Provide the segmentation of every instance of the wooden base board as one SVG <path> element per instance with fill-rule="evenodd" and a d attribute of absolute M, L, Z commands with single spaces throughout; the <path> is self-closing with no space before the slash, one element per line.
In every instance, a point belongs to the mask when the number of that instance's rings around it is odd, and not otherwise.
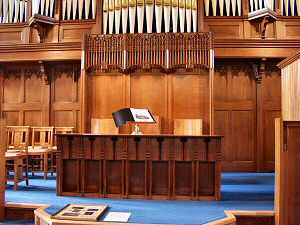
<path fill-rule="evenodd" d="M 107 222 L 92 222 L 74 221 L 51 219 L 50 217 L 51 215 L 44 211 L 51 205 L 45 204 L 37 204 L 15 203 L 5 203 L 5 218 L 11 218 L 23 220 L 34 220 L 36 225 L 68 225 L 73 224 L 90 225 L 94 225 L 107 224 Z M 275 225 L 274 220 L 275 212 L 270 210 L 262 210 L 258 211 L 246 210 L 225 210 L 226 217 L 206 224 L 204 225 L 241 225 L 245 224 L 250 225 L 264 225 L 266 224 L 271 225 Z M 116 223 L 110 222 L 109 225 L 118 225 L 121 223 Z M 139 224 L 135 223 L 135 225 L 146 225 L 146 224 Z"/>

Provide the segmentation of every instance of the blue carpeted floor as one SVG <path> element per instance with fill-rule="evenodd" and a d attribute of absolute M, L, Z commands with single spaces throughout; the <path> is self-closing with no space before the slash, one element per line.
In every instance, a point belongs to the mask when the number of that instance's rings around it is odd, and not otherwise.
<path fill-rule="evenodd" d="M 147 200 L 108 199 L 94 198 L 66 197 L 56 196 L 56 183 L 55 178 L 51 177 L 47 180 L 43 180 L 42 176 L 35 176 L 30 179 L 30 186 L 26 186 L 24 182 L 19 184 L 19 190 L 14 192 L 12 184 L 8 183 L 6 191 L 6 202 L 39 203 L 53 205 L 46 210 L 49 214 L 53 214 L 66 205 L 70 203 L 75 204 L 109 204 L 109 210 L 100 219 L 101 222 L 108 212 L 130 212 L 131 216 L 128 222 L 135 223 L 179 224 L 186 225 L 198 225 L 210 222 L 225 217 L 224 210 L 274 210 L 274 187 L 275 173 L 228 173 L 224 172 L 222 175 L 222 188 L 221 201 L 169 201 Z M 35 224 L 31 221 L 7 221 L 2 221 L 2 225 L 11 224 Z"/>

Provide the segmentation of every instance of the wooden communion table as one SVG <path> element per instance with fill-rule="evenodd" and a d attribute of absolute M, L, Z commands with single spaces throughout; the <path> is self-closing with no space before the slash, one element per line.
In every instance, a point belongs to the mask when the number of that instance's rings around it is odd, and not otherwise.
<path fill-rule="evenodd" d="M 129 198 L 152 199 L 207 200 L 220 200 L 221 186 L 221 140 L 222 136 L 216 135 L 189 136 L 185 135 L 121 135 L 75 134 L 57 134 L 58 149 L 57 156 L 57 195 L 62 196 L 74 196 L 108 198 Z"/>

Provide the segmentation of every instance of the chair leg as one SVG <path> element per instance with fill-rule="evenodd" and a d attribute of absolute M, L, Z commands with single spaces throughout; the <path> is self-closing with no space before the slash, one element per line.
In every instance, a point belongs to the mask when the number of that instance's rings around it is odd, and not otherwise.
<path fill-rule="evenodd" d="M 44 180 L 47 180 L 47 176 L 48 166 L 48 155 L 46 152 L 43 156 L 43 161 L 44 161 L 43 165 L 44 175 Z"/>
<path fill-rule="evenodd" d="M 53 153 L 54 152 L 51 152 L 50 157 L 50 166 L 51 176 L 55 175 L 54 174 L 54 167 L 53 162 L 54 164 L 53 158 L 54 160 Z"/>
<path fill-rule="evenodd" d="M 17 158 L 15 158 L 14 161 L 14 190 L 17 191 L 18 189 L 18 182 L 19 170 L 18 163 L 19 159 Z"/>

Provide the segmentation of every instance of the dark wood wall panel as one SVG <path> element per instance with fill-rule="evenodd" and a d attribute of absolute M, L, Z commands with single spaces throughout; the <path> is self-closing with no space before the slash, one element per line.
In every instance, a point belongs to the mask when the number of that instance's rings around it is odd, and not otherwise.
<path fill-rule="evenodd" d="M 276 60 L 263 61 L 259 68 L 259 74 L 254 68 L 255 61 L 242 62 L 242 60 L 221 60 L 216 63 L 214 85 L 214 111 L 215 133 L 224 135 L 222 142 L 222 171 L 274 171 L 275 162 L 274 151 L 275 145 L 274 130 L 275 118 L 281 117 L 281 77 L 280 72 L 276 66 Z"/>
<path fill-rule="evenodd" d="M 10 111 L 6 110 L 8 111 L 2 111 L 2 117 L 7 119 L 6 120 L 7 125 L 20 124 L 20 115 L 19 111 Z"/>
<path fill-rule="evenodd" d="M 16 66 L 11 65 L 5 66 L 2 71 L 3 77 L 2 82 L 3 89 L 3 93 L 1 101 L 2 103 L 1 108 L 3 117 L 7 117 L 8 122 L 7 125 L 20 125 L 41 126 L 49 124 L 49 106 L 50 102 L 49 97 L 50 90 L 49 86 L 45 85 L 43 78 L 38 66 L 33 64 L 31 67 L 30 65 L 22 66 L 17 64 Z M 13 115 L 9 115 L 12 111 Z"/>
<path fill-rule="evenodd" d="M 222 169 L 226 171 L 238 170 L 243 171 L 255 171 L 256 155 L 256 82 L 250 64 L 239 62 L 227 62 L 225 63 L 216 64 L 214 84 L 214 89 L 215 131 L 224 135 L 224 140 L 222 140 Z"/>
<path fill-rule="evenodd" d="M 233 110 L 231 114 L 232 114 L 231 118 L 231 129 L 230 134 L 231 144 L 234 149 L 234 156 L 233 160 L 239 164 L 245 164 L 241 167 L 246 167 L 245 170 L 253 170 L 253 164 L 255 161 L 255 146 L 254 142 L 255 138 L 255 116 L 252 111 Z"/>
<path fill-rule="evenodd" d="M 42 126 L 43 122 L 43 111 L 27 110 L 25 110 L 24 113 L 24 121 L 28 122 L 28 124 L 25 123 L 25 125 L 34 126 Z"/>
<path fill-rule="evenodd" d="M 173 132 L 174 127 L 173 122 L 174 119 L 197 119 L 199 118 L 203 120 L 203 134 L 208 134 L 209 132 L 209 80 L 207 75 L 201 74 L 199 70 L 199 74 L 194 74 L 178 75 L 174 74 L 169 78 L 171 79 L 170 86 L 170 97 L 171 95 L 170 104 L 170 112 L 171 117 L 170 121 L 170 133 L 174 133 Z"/>
<path fill-rule="evenodd" d="M 24 28 L 22 27 L 25 25 L 19 24 L 5 24 L 5 26 L 2 26 L 0 30 L 0 44 L 5 43 L 5 44 L 10 43 L 16 44 L 17 43 L 21 43 L 21 34 Z"/>
<path fill-rule="evenodd" d="M 266 67 L 264 72 L 261 78 L 261 82 L 257 84 L 258 101 L 257 108 L 257 124 L 259 124 L 258 128 L 257 137 L 257 150 L 258 164 L 257 171 L 274 171 L 275 165 L 275 151 L 274 153 L 275 145 L 275 118 L 281 117 L 281 72 L 277 66 L 276 68 L 276 61 L 266 62 Z M 263 149 L 263 151 L 260 150 Z"/>
<path fill-rule="evenodd" d="M 77 132 L 81 131 L 81 110 L 82 94 L 81 87 L 80 68 L 78 64 L 62 64 L 58 65 L 53 65 L 50 70 L 51 76 L 51 112 L 50 123 L 54 126 L 73 126 L 76 133 Z"/>
<path fill-rule="evenodd" d="M 167 90 L 167 75 L 160 73 L 153 74 L 138 76 L 130 76 L 130 105 L 134 108 L 145 108 L 149 109 L 153 116 L 159 115 L 162 118 L 167 118 L 168 106 L 167 95 L 168 97 Z M 162 133 L 167 132 L 166 126 L 162 122 Z"/>
<path fill-rule="evenodd" d="M 270 111 L 266 111 L 266 118 L 264 126 L 267 129 L 263 138 L 264 139 L 266 144 L 265 149 L 265 153 L 264 157 L 265 157 L 262 161 L 264 162 L 263 169 L 262 167 L 261 171 L 274 171 L 275 167 L 275 150 L 274 152 L 275 146 L 275 119 L 281 117 L 281 110 L 268 110 Z"/>
<path fill-rule="evenodd" d="M 92 75 L 88 77 L 88 85 L 87 83 L 88 90 L 88 94 L 87 92 L 88 98 L 88 114 L 86 124 L 87 128 L 86 132 L 90 132 L 91 129 L 90 124 L 91 118 L 112 118 L 112 112 L 113 112 L 125 107 L 125 78 L 122 74 L 118 73 L 113 73 L 109 74 L 105 74 L 98 76 Z"/>

